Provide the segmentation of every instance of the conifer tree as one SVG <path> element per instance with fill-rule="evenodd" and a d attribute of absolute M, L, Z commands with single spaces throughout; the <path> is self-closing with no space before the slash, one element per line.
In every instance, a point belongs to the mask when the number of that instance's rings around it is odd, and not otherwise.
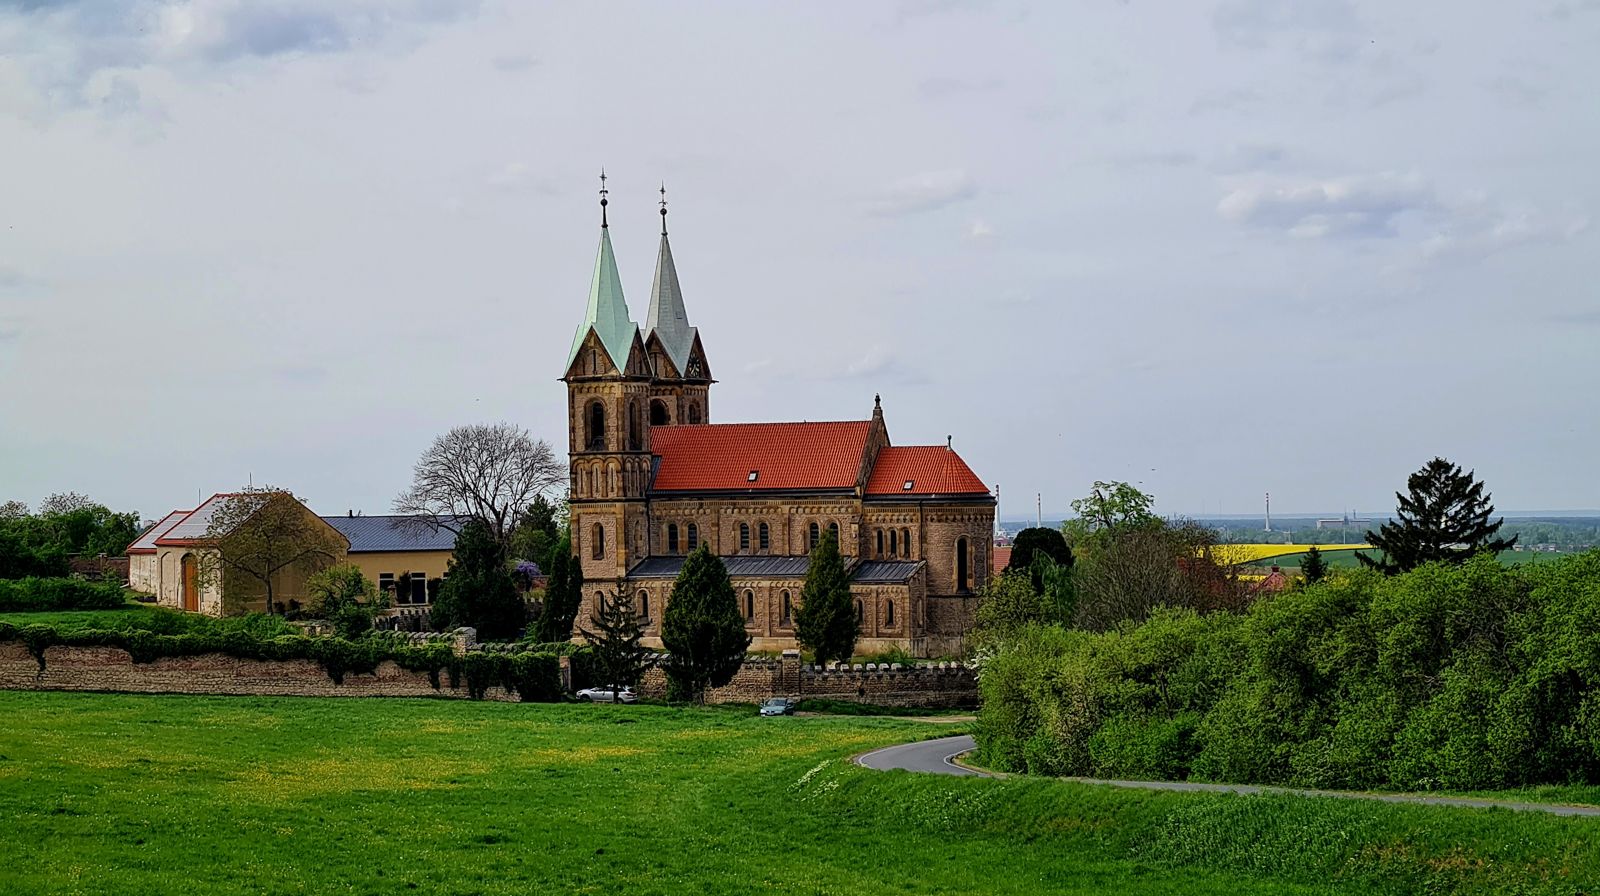
<path fill-rule="evenodd" d="M 725 565 L 703 544 L 688 556 L 675 582 L 664 612 L 661 630 L 662 642 L 669 654 L 664 667 L 669 681 L 669 698 L 703 701 L 706 687 L 725 685 L 739 669 L 750 644 Z"/>
<path fill-rule="evenodd" d="M 1376 559 L 1359 552 L 1355 556 L 1367 567 L 1379 569 L 1388 574 L 1402 573 L 1432 561 L 1461 563 L 1481 552 L 1500 552 L 1514 546 L 1517 538 L 1504 539 L 1496 536 L 1504 520 L 1489 521 L 1494 509 L 1482 482 L 1476 480 L 1474 474 L 1438 456 L 1407 479 L 1408 494 L 1395 493 L 1398 501 L 1397 521 L 1383 524 L 1378 532 L 1367 532 L 1366 542 L 1384 553 Z"/>
<path fill-rule="evenodd" d="M 631 595 L 625 592 L 600 599 L 600 605 L 589 621 L 595 630 L 579 629 L 594 651 L 596 665 L 604 677 L 603 683 L 612 690 L 612 699 L 616 702 L 618 692 L 622 687 L 636 685 L 653 663 L 655 653 L 641 644 L 643 629 Z"/>
<path fill-rule="evenodd" d="M 1301 572 L 1306 584 L 1314 584 L 1326 578 L 1328 571 L 1328 567 L 1319 549 L 1313 545 L 1306 553 L 1301 563 Z"/>
<path fill-rule="evenodd" d="M 493 640 L 516 637 L 525 622 L 526 607 L 516 587 L 507 564 L 505 550 L 489 523 L 475 519 L 463 526 L 457 538 L 449 569 L 431 614 L 433 627 L 442 630 L 469 625 L 477 629 L 480 639 Z"/>
<path fill-rule="evenodd" d="M 534 627 L 535 639 L 541 642 L 557 642 L 570 640 L 575 620 L 581 606 L 581 572 L 577 559 L 573 557 L 570 536 L 564 534 L 549 553 L 550 566 L 543 607 Z"/>
<path fill-rule="evenodd" d="M 800 644 L 813 652 L 816 662 L 822 664 L 829 660 L 848 661 L 853 653 L 861 629 L 850 592 L 850 586 L 835 534 L 831 529 L 824 533 L 817 547 L 811 551 L 809 566 L 801 594 L 801 604 L 794 615 L 796 637 Z"/>

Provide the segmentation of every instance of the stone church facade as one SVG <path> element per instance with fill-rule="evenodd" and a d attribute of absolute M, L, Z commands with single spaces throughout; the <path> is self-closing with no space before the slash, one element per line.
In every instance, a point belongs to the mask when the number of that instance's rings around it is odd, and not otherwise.
<path fill-rule="evenodd" d="M 728 424 L 711 423 L 710 390 L 715 381 L 697 328 L 690 326 L 666 232 L 664 203 L 657 265 L 646 324 L 640 328 L 629 316 L 613 254 L 602 189 L 602 233 L 583 322 L 577 328 L 562 379 L 568 389 L 571 524 L 585 586 L 579 620 L 587 620 L 603 595 L 629 592 L 645 624 L 646 642 L 658 647 L 661 618 L 686 555 L 704 543 L 726 563 L 754 650 L 795 648 L 793 622 L 812 548 L 828 529 L 837 533 L 862 626 L 857 652 L 868 653 L 898 647 L 921 657 L 956 653 L 973 622 L 976 597 L 992 570 L 995 499 L 951 446 L 893 446 L 878 401 L 867 419 L 841 422 Z"/>

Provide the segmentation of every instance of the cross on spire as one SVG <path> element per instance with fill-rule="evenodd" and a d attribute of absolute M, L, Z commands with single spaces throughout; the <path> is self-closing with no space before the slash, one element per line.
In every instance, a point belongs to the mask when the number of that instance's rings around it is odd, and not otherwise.
<path fill-rule="evenodd" d="M 608 228 L 607 213 L 606 208 L 608 204 L 606 182 L 607 178 L 603 166 L 599 176 L 601 185 L 599 190 L 600 200 L 600 204 L 602 211 L 602 228 Z"/>
<path fill-rule="evenodd" d="M 660 206 L 660 213 L 662 220 L 662 234 L 664 237 L 667 233 L 666 224 L 667 208 L 666 191 L 663 182 L 660 188 L 661 199 L 659 204 Z"/>

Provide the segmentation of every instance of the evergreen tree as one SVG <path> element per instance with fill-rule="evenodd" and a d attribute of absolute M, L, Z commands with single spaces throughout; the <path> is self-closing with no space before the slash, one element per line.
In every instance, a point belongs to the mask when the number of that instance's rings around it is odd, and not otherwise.
<path fill-rule="evenodd" d="M 811 551 L 809 566 L 801 594 L 801 604 L 794 615 L 796 637 L 800 644 L 813 652 L 817 664 L 825 663 L 829 660 L 849 661 L 861 630 L 850 592 L 850 585 L 835 535 L 831 529 L 824 533 L 817 547 Z"/>
<path fill-rule="evenodd" d="M 1020 531 L 1013 541 L 1011 555 L 1006 570 L 1032 568 L 1035 556 L 1042 554 L 1053 560 L 1057 565 L 1070 567 L 1073 562 L 1073 554 L 1061 531 L 1046 527 L 1029 527 Z"/>
<path fill-rule="evenodd" d="M 1314 546 L 1307 551 L 1301 564 L 1301 572 L 1307 584 L 1314 584 L 1326 578 L 1328 571 L 1328 567 L 1319 549 Z"/>
<path fill-rule="evenodd" d="M 1488 521 L 1495 510 L 1482 484 L 1472 473 L 1438 456 L 1407 479 L 1408 494 L 1395 493 L 1398 501 L 1397 521 L 1383 524 L 1377 533 L 1367 532 L 1366 542 L 1384 553 L 1378 560 L 1359 552 L 1355 556 L 1366 566 L 1390 574 L 1405 572 L 1432 561 L 1461 563 L 1481 552 L 1498 552 L 1512 548 L 1518 539 L 1496 537 L 1504 520 Z"/>
<path fill-rule="evenodd" d="M 456 540 L 454 555 L 449 564 L 449 571 L 431 613 L 433 627 L 444 631 L 461 626 L 473 626 L 483 640 L 497 640 L 515 637 L 525 624 L 526 608 L 518 592 L 507 563 L 504 547 L 489 524 L 474 518 L 464 525 Z"/>
<path fill-rule="evenodd" d="M 661 627 L 661 639 L 669 655 L 664 666 L 669 682 L 669 698 L 703 701 L 706 687 L 725 685 L 740 668 L 752 639 L 746 634 L 733 589 L 725 565 L 703 544 L 687 557 L 669 597 Z"/>
<path fill-rule="evenodd" d="M 621 687 L 636 685 L 653 663 L 655 653 L 639 643 L 644 633 L 631 594 L 624 593 L 601 599 L 596 613 L 591 616 L 590 622 L 595 630 L 579 629 L 594 651 L 595 665 L 603 676 L 603 683 L 611 688 L 614 703 Z"/>
<path fill-rule="evenodd" d="M 581 572 L 577 559 L 573 556 L 570 536 L 564 535 L 550 552 L 549 559 L 548 578 L 542 610 L 534 625 L 535 640 L 543 643 L 565 641 L 571 639 L 574 622 L 581 606 Z"/>

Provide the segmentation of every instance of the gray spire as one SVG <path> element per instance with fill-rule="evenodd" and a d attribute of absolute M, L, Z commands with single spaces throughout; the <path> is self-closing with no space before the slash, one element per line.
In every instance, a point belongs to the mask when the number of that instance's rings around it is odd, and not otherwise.
<path fill-rule="evenodd" d="M 661 204 L 663 227 L 655 276 L 652 286 L 651 298 L 645 329 L 647 336 L 652 333 L 657 336 L 680 376 L 684 374 L 697 332 L 689 323 L 665 227 L 665 198 Z"/>

